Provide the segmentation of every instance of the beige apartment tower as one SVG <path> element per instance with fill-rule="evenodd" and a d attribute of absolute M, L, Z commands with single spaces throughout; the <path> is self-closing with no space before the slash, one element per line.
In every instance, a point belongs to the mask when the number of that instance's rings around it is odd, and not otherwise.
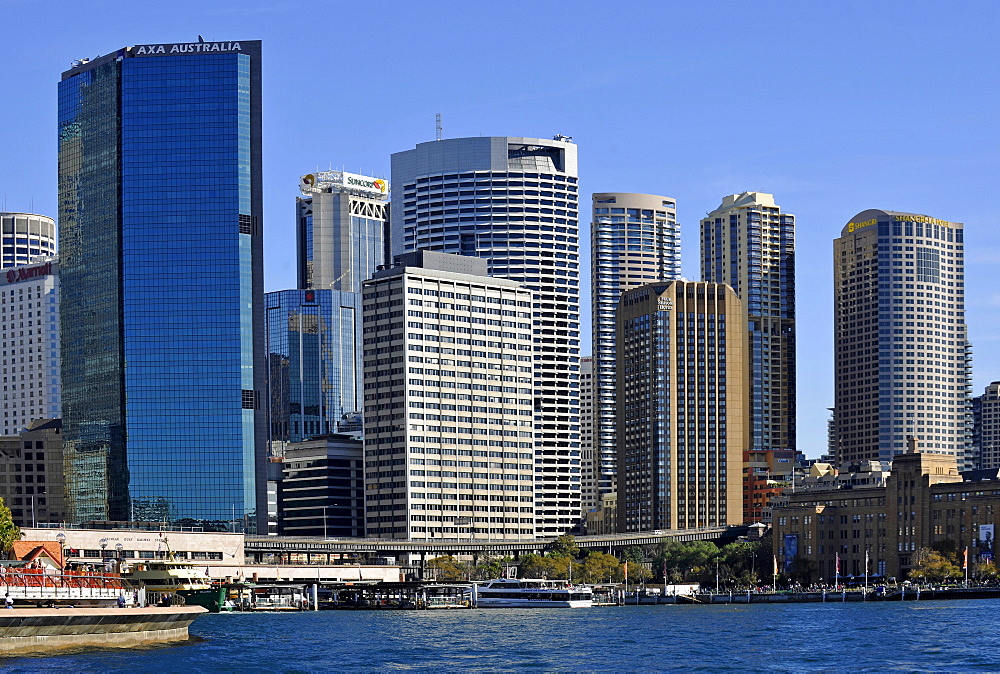
<path fill-rule="evenodd" d="M 970 352 L 964 315 L 964 241 L 962 224 L 916 214 L 872 209 L 852 217 L 834 242 L 835 342 L 835 419 L 836 463 L 842 466 L 869 460 L 889 461 L 906 450 L 908 439 L 912 437 L 922 452 L 955 455 L 959 468 L 965 470 L 970 433 Z"/>
<path fill-rule="evenodd" d="M 599 468 L 599 461 L 595 451 L 595 394 L 594 359 L 588 355 L 580 358 L 580 441 L 581 459 L 580 463 L 581 481 L 581 514 L 584 519 L 589 512 L 597 507 L 599 502 L 599 495 L 597 481 L 597 472 Z"/>
<path fill-rule="evenodd" d="M 625 292 L 619 304 L 617 326 L 618 356 L 617 418 L 618 422 L 618 529 L 622 532 L 680 529 L 736 524 L 742 521 L 742 456 L 749 443 L 749 400 L 744 309 L 730 286 L 712 283 L 679 281 L 648 285 Z"/>
<path fill-rule="evenodd" d="M 532 292 L 513 281 L 486 276 L 486 260 L 437 252 L 419 251 L 397 256 L 396 266 L 377 272 L 363 287 L 365 467 L 365 495 L 367 536 L 423 540 L 447 538 L 506 540 L 530 539 L 535 535 L 534 496 L 535 462 L 534 445 Z"/>
<path fill-rule="evenodd" d="M 701 220 L 701 268 L 703 281 L 729 284 L 740 298 L 747 313 L 751 396 L 751 450 L 794 450 L 796 446 L 796 349 L 795 326 L 795 216 L 781 211 L 771 194 L 759 192 L 744 192 L 724 197 L 720 206 Z"/>

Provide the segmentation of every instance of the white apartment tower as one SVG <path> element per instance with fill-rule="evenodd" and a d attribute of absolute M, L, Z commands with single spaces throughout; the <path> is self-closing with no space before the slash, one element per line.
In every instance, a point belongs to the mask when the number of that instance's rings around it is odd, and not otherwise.
<path fill-rule="evenodd" d="M 579 272 L 577 147 L 567 136 L 557 136 L 554 140 L 514 137 L 459 138 L 419 143 L 414 149 L 392 154 L 392 179 L 395 191 L 391 207 L 391 254 L 417 250 L 428 250 L 479 257 L 487 262 L 490 276 L 514 280 L 533 293 L 531 324 L 535 386 L 533 404 L 535 419 L 535 519 L 537 536 L 556 536 L 573 528 L 580 521 L 579 310 Z"/>
<path fill-rule="evenodd" d="M 3 420 L 2 435 L 16 435 L 37 418 L 61 418 L 59 306 L 59 279 L 58 262 L 51 258 L 33 264 L 11 267 L 0 275 L 0 323 L 4 335 L 0 342 L 3 364 Z"/>
<path fill-rule="evenodd" d="M 907 450 L 909 438 L 913 438 L 919 451 L 955 455 L 960 469 L 966 466 L 969 439 L 970 351 L 964 315 L 964 225 L 923 215 L 874 209 L 861 212 L 849 221 L 834 244 L 836 462 L 841 466 L 871 460 L 888 461 Z"/>
<path fill-rule="evenodd" d="M 372 537 L 426 540 L 449 538 L 505 540 L 531 539 L 535 533 L 534 498 L 535 463 L 533 393 L 535 389 L 532 326 L 533 293 L 513 281 L 488 277 L 483 259 L 419 251 L 397 257 L 397 266 L 377 272 L 364 286 L 365 501 L 367 534 Z"/>
<path fill-rule="evenodd" d="M 592 330 L 595 384 L 594 388 L 596 423 L 594 444 L 599 495 L 615 491 L 617 466 L 616 399 L 616 313 L 619 300 L 623 292 L 649 283 L 679 279 L 681 274 L 681 230 L 676 218 L 676 202 L 673 198 L 647 194 L 603 192 L 592 194 Z"/>

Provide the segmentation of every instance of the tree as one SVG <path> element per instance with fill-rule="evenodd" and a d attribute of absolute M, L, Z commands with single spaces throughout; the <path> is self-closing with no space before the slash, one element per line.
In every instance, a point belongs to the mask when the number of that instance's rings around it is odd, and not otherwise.
<path fill-rule="evenodd" d="M 962 570 L 954 564 L 942 553 L 929 548 L 922 548 L 916 552 L 914 564 L 910 571 L 910 575 L 923 581 L 941 581 L 962 577 Z"/>
<path fill-rule="evenodd" d="M 567 555 L 573 558 L 579 557 L 580 553 L 580 547 L 576 544 L 574 536 L 567 534 L 559 537 L 548 546 L 549 555 Z"/>
<path fill-rule="evenodd" d="M 445 581 L 460 581 L 469 579 L 470 569 L 470 565 L 460 562 L 450 555 L 447 555 L 431 559 L 427 564 L 428 570 L 432 572 L 436 580 Z"/>
<path fill-rule="evenodd" d="M 474 578 L 478 580 L 487 580 L 501 578 L 503 575 L 506 567 L 512 563 L 511 557 L 492 557 L 484 560 L 475 565 L 473 572 Z"/>
<path fill-rule="evenodd" d="M 591 552 L 585 559 L 582 565 L 582 579 L 587 583 L 618 582 L 622 577 L 622 566 L 618 559 L 612 555 L 601 552 Z"/>
<path fill-rule="evenodd" d="M 12 548 L 14 543 L 20 540 L 23 534 L 21 530 L 14 523 L 12 514 L 9 508 L 5 505 L 4 500 L 0 497 L 0 555 L 7 556 Z"/>
<path fill-rule="evenodd" d="M 676 582 L 687 580 L 699 580 L 705 583 L 710 577 L 714 579 L 716 557 L 719 557 L 720 551 L 714 544 L 708 541 L 699 541 L 681 542 L 670 540 L 666 540 L 657 545 L 653 556 L 654 562 L 654 568 L 658 571 L 665 570 L 665 583 Z"/>
<path fill-rule="evenodd" d="M 812 560 L 803 556 L 797 556 L 791 560 L 788 570 L 788 575 L 794 580 L 803 585 L 808 585 L 812 583 L 817 571 L 817 564 Z"/>
<path fill-rule="evenodd" d="M 529 553 L 521 556 L 518 571 L 518 577 L 523 578 L 538 578 L 545 577 L 549 570 L 549 566 L 544 557 L 533 553 Z"/>

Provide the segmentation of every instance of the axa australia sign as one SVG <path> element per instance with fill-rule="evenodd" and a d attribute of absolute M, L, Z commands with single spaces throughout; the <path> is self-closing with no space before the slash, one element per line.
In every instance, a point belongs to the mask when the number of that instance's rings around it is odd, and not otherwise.
<path fill-rule="evenodd" d="M 143 45 L 134 46 L 132 54 L 136 56 L 153 56 L 158 55 L 212 53 L 231 52 L 239 53 L 243 51 L 240 42 L 197 42 L 195 43 L 178 43 Z"/>

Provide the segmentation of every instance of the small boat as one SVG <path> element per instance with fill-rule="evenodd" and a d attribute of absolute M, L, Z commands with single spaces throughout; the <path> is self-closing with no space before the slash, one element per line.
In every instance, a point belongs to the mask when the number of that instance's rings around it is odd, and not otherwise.
<path fill-rule="evenodd" d="M 499 579 L 480 584 L 475 584 L 473 592 L 474 604 L 481 608 L 580 608 L 593 606 L 593 590 L 587 586 L 575 586 L 564 580 L 528 579 Z"/>

